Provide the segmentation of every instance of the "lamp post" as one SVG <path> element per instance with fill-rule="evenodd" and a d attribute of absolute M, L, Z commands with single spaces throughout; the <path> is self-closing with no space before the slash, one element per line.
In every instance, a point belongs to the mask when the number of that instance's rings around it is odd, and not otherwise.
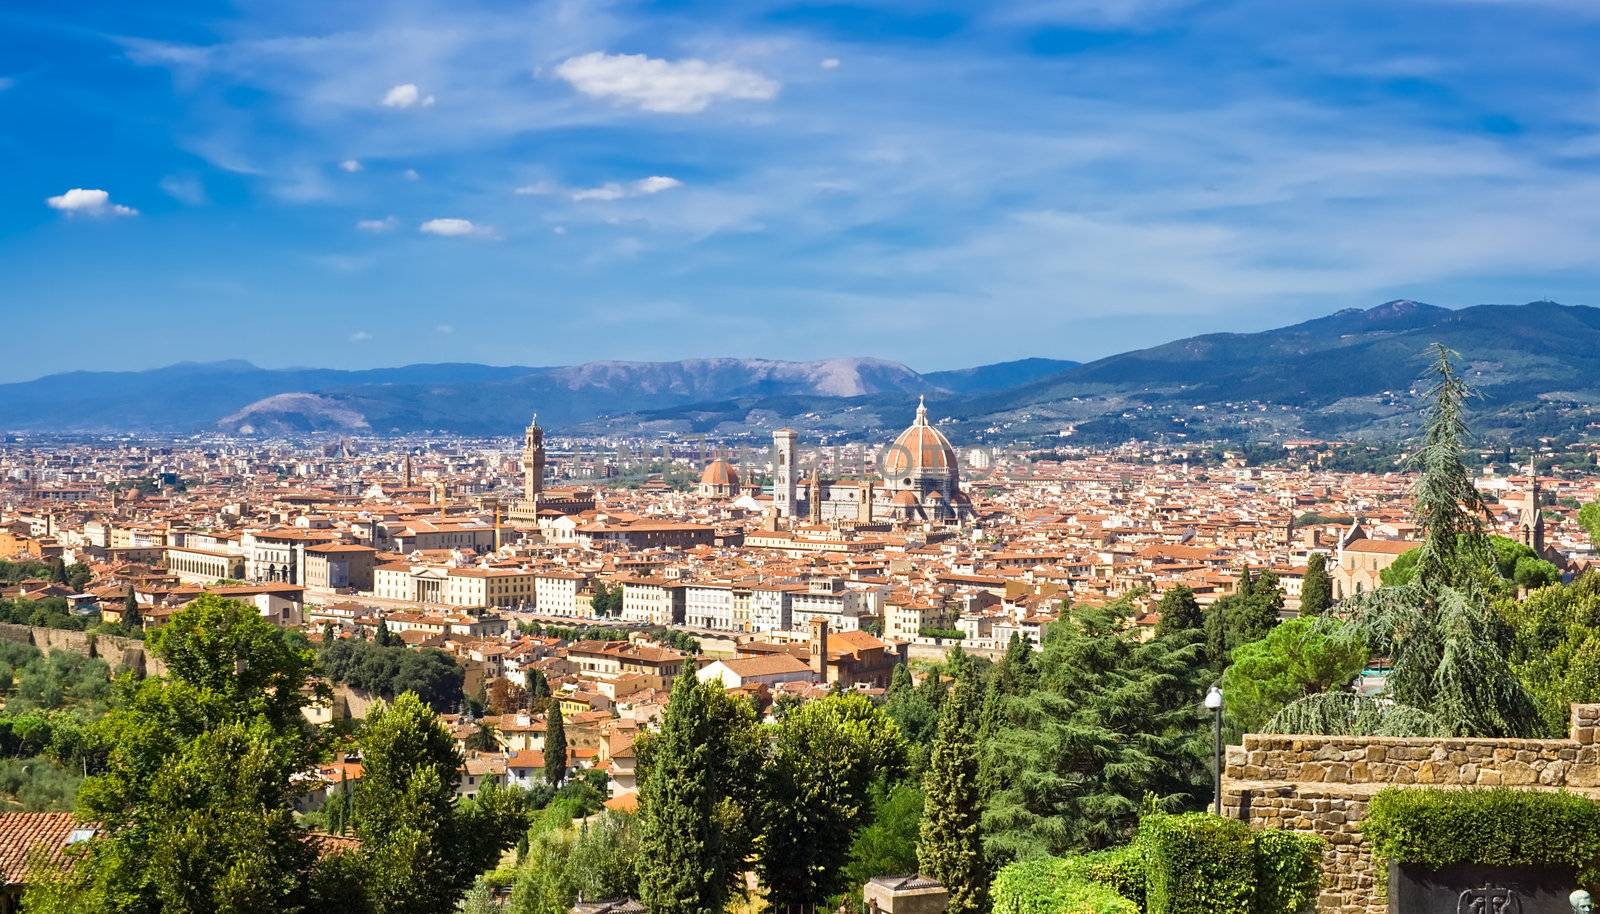
<path fill-rule="evenodd" d="M 1222 805 L 1223 744 L 1222 739 L 1222 722 L 1223 694 L 1218 686 L 1211 686 L 1204 698 L 1204 707 L 1213 712 L 1215 741 L 1215 815 L 1222 816 Z"/>

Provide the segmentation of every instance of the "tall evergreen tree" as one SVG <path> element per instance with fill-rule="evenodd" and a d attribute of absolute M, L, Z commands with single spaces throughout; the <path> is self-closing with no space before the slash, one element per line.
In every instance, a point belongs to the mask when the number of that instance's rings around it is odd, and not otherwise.
<path fill-rule="evenodd" d="M 551 702 L 546 717 L 546 734 L 544 742 L 544 774 L 546 782 L 555 787 L 559 787 L 566 777 L 568 745 L 565 733 L 563 713 L 559 702 Z"/>
<path fill-rule="evenodd" d="M 391 645 L 393 641 L 393 637 L 388 627 L 385 619 L 380 618 L 377 627 L 375 637 L 375 643 L 381 647 L 387 647 Z"/>
<path fill-rule="evenodd" d="M 143 618 L 136 599 L 134 588 L 130 584 L 125 597 L 121 621 L 124 627 L 131 632 L 137 632 L 143 629 Z"/>
<path fill-rule="evenodd" d="M 1332 603 L 1332 586 L 1326 565 L 1326 554 L 1314 551 L 1308 558 L 1307 569 L 1301 586 L 1300 613 L 1305 616 L 1320 616 L 1326 614 Z"/>
<path fill-rule="evenodd" d="M 1434 381 L 1423 442 L 1411 459 L 1422 468 L 1414 488 L 1414 513 L 1424 535 L 1416 554 L 1415 573 L 1407 583 L 1375 590 L 1350 602 L 1373 650 L 1392 657 L 1388 691 L 1395 702 L 1427 710 L 1459 736 L 1527 736 L 1539 733 L 1539 715 L 1533 699 L 1509 667 L 1502 646 L 1502 623 L 1489 605 L 1493 557 L 1483 525 L 1484 504 L 1463 461 L 1468 433 L 1464 412 L 1470 390 L 1454 369 L 1450 351 L 1435 343 Z"/>
<path fill-rule="evenodd" d="M 935 741 L 923 784 L 926 799 L 917 856 L 922 873 L 940 881 L 950 893 L 948 910 L 953 914 L 983 914 L 989 910 L 988 891 L 989 876 L 984 854 L 976 720 L 974 710 L 978 686 L 975 672 L 968 666 L 958 678 L 941 713 L 938 736 Z"/>
<path fill-rule="evenodd" d="M 1181 631 L 1201 631 L 1204 627 L 1204 616 L 1191 589 L 1184 585 L 1177 585 L 1164 592 L 1158 606 L 1160 617 L 1156 630 L 1157 637 Z"/>

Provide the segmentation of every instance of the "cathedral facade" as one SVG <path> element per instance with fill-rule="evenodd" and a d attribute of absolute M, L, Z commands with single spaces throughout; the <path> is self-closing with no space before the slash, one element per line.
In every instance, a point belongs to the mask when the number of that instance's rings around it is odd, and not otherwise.
<path fill-rule="evenodd" d="M 880 522 L 957 524 L 973 516 L 970 500 L 961 489 L 958 457 L 944 434 L 928 423 L 925 404 L 919 402 L 914 422 L 887 447 L 879 459 L 879 478 L 844 480 L 824 478 L 815 470 L 803 479 L 798 460 L 798 432 L 789 428 L 778 429 L 773 436 L 773 504 L 779 516 L 819 523 L 835 522 L 876 523 Z"/>

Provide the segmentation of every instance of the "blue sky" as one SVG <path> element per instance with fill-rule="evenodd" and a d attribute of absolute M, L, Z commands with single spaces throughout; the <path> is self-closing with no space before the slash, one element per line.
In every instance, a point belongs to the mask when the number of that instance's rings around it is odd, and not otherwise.
<path fill-rule="evenodd" d="M 0 380 L 65 370 L 151 367 L 183 359 L 247 358 L 263 365 L 372 366 L 431 360 L 552 365 L 607 358 L 883 356 L 927 371 L 1032 355 L 1086 359 L 1201 331 L 1258 329 L 1402 296 L 1450 305 L 1547 299 L 1600 305 L 1600 3 L 1593 0 L 1020 0 L 1012 3 L 554 2 L 48 2 L 13 0 L 0 9 L 0 287 L 9 333 L 0 348 Z"/>

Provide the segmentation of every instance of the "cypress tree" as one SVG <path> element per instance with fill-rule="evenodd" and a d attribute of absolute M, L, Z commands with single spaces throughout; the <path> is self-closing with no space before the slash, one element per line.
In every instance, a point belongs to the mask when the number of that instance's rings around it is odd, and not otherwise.
<path fill-rule="evenodd" d="M 1161 616 L 1156 628 L 1157 637 L 1185 631 L 1201 631 L 1204 627 L 1204 617 L 1193 592 L 1188 586 L 1178 585 L 1168 590 L 1163 594 L 1157 608 Z"/>
<path fill-rule="evenodd" d="M 388 628 L 385 619 L 380 618 L 376 631 L 375 642 L 379 647 L 386 647 L 391 645 L 393 637 Z"/>
<path fill-rule="evenodd" d="M 942 710 L 939 729 L 923 784 L 926 798 L 917 856 L 922 873 L 941 882 L 949 890 L 949 914 L 983 914 L 988 911 L 988 874 L 984 859 L 975 708 L 977 703 L 975 673 L 964 668 Z"/>
<path fill-rule="evenodd" d="M 122 624 L 132 633 L 142 629 L 143 622 L 135 594 L 134 588 L 130 586 L 127 591 L 122 614 Z"/>
<path fill-rule="evenodd" d="M 1331 606 L 1332 600 L 1331 580 L 1327 572 L 1325 553 L 1317 552 L 1311 554 L 1308 560 L 1307 569 L 1302 585 L 1300 607 L 1300 614 L 1306 616 L 1323 616 Z"/>
<path fill-rule="evenodd" d="M 334 626 L 331 620 L 325 622 L 323 626 L 321 643 L 324 649 L 333 644 L 336 639 Z"/>
<path fill-rule="evenodd" d="M 551 702 L 546 719 L 546 732 L 544 744 L 544 770 L 545 780 L 553 787 L 558 787 L 566 777 L 567 741 L 564 730 L 564 719 L 559 702 Z"/>
<path fill-rule="evenodd" d="M 711 721 L 707 702 L 691 668 L 687 664 L 674 683 L 660 732 L 641 742 L 640 763 L 645 768 L 638 797 L 639 867 L 641 900 L 652 914 L 721 914 L 727 898 L 727 884 L 719 865 L 721 858 L 715 822 L 718 800 L 711 780 Z"/>

